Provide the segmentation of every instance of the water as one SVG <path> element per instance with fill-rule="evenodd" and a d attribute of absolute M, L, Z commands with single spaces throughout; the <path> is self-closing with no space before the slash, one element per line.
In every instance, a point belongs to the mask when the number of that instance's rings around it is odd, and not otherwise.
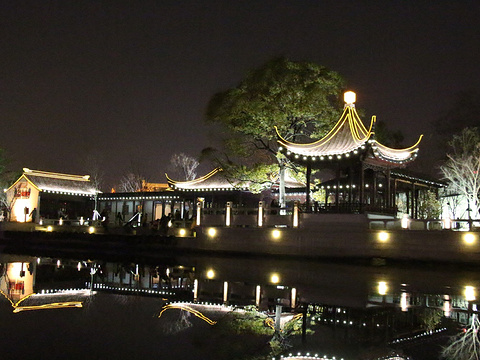
<path fill-rule="evenodd" d="M 276 306 L 281 304 L 284 316 L 307 312 L 306 325 L 308 332 L 303 340 L 301 332 L 302 319 L 298 320 L 299 331 L 288 339 L 290 346 L 283 355 L 298 353 L 348 359 L 376 359 L 394 350 L 417 359 L 438 359 L 440 348 L 459 327 L 467 323 L 472 309 L 476 289 L 480 289 L 480 275 L 475 269 L 438 265 L 385 264 L 380 259 L 368 265 L 262 258 L 191 257 L 159 258 L 146 264 L 138 262 L 133 254 L 120 258 L 67 259 L 58 257 L 2 254 L 0 260 L 3 265 L 0 286 L 6 296 L 0 296 L 0 347 L 3 359 L 37 358 L 46 359 L 125 359 L 146 358 L 179 359 L 252 359 L 256 356 L 268 354 L 273 330 L 265 328 L 261 336 L 247 332 L 236 334 L 227 326 L 228 312 L 255 305 L 274 322 Z M 204 318 L 178 308 L 183 306 L 199 312 Z M 425 333 L 425 325 L 430 320 L 432 332 Z M 161 312 L 166 304 L 176 304 L 173 308 Z M 206 319 L 219 322 L 212 326 Z M 92 278 L 94 291 L 90 292 Z M 218 306 L 225 303 L 232 307 Z"/>

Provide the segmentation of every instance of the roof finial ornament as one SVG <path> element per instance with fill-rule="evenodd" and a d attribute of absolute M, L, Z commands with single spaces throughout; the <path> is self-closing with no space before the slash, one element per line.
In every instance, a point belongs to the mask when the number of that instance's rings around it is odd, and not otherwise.
<path fill-rule="evenodd" d="M 346 104 L 346 106 L 350 106 L 352 107 L 356 106 L 354 104 L 356 100 L 356 96 L 355 92 L 351 91 L 348 91 L 344 93 L 344 100 Z"/>

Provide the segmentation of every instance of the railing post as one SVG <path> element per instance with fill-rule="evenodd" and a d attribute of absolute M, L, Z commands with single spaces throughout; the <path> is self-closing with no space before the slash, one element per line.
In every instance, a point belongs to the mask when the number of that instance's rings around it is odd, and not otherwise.
<path fill-rule="evenodd" d="M 401 225 L 402 229 L 407 229 L 409 228 L 410 222 L 409 218 L 407 214 L 404 214 L 401 220 Z"/>
<path fill-rule="evenodd" d="M 263 215 L 264 217 L 263 201 L 259 201 L 258 208 L 258 219 L 257 223 L 258 227 L 262 227 L 263 225 Z"/>
<path fill-rule="evenodd" d="M 195 279 L 194 282 L 194 290 L 193 292 L 194 302 L 197 302 L 198 300 L 198 279 Z"/>
<path fill-rule="evenodd" d="M 452 225 L 451 222 L 451 221 L 450 217 L 447 217 L 443 219 L 443 229 L 450 230 Z"/>
<path fill-rule="evenodd" d="M 260 308 L 261 294 L 261 286 L 259 285 L 257 285 L 256 288 L 255 304 L 258 310 L 259 306 Z"/>
<path fill-rule="evenodd" d="M 231 225 L 231 214 L 232 202 L 227 202 L 226 205 L 226 212 L 225 225 L 226 227 L 230 227 Z"/>
<path fill-rule="evenodd" d="M 223 304 L 227 304 L 228 302 L 228 282 L 226 281 L 224 281 L 223 298 Z"/>
<path fill-rule="evenodd" d="M 200 201 L 197 202 L 196 215 L 196 226 L 200 226 L 201 224 L 201 214 L 202 202 Z"/>
<path fill-rule="evenodd" d="M 294 202 L 293 215 L 293 220 L 292 224 L 294 228 L 297 228 L 299 224 L 299 206 L 298 201 L 296 201 Z"/>

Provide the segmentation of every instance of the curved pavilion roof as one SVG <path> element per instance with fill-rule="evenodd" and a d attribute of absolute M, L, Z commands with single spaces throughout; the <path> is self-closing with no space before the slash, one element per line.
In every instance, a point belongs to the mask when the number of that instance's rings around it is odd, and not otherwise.
<path fill-rule="evenodd" d="M 239 189 L 236 185 L 231 183 L 224 177 L 219 174 L 222 170 L 221 168 L 216 168 L 207 174 L 203 176 L 190 181 L 176 181 L 172 179 L 165 173 L 169 186 L 173 188 L 179 190 L 191 191 L 210 190 L 234 190 Z"/>
<path fill-rule="evenodd" d="M 285 153 L 287 157 L 302 161 L 317 161 L 346 158 L 362 153 L 366 152 L 369 147 L 373 150 L 369 160 L 376 160 L 376 162 L 395 164 L 400 165 L 414 160 L 419 149 L 418 146 L 423 136 L 422 134 L 419 139 L 413 146 L 402 149 L 394 149 L 386 146 L 378 142 L 374 136 L 374 125 L 377 118 L 373 116 L 368 129 L 365 127 L 358 114 L 355 107 L 354 100 L 346 101 L 344 110 L 340 118 L 330 132 L 323 138 L 314 142 L 304 144 L 291 142 L 282 137 L 276 128 L 278 137 L 279 151 Z"/>

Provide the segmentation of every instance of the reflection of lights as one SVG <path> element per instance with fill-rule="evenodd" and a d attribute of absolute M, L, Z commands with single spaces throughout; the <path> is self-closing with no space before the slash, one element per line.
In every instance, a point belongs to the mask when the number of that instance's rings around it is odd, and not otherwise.
<path fill-rule="evenodd" d="M 57 260 L 57 265 L 56 263 L 57 267 L 58 269 L 61 265 L 61 261 L 59 260 Z"/>
<path fill-rule="evenodd" d="M 406 292 L 402 292 L 401 295 L 400 303 L 401 309 L 404 312 L 408 311 L 408 294 Z"/>
<path fill-rule="evenodd" d="M 84 220 L 83 216 L 82 216 L 79 221 L 79 224 L 82 226 L 84 224 Z"/>
<path fill-rule="evenodd" d="M 388 286 L 386 282 L 382 281 L 380 282 L 378 282 L 378 291 L 379 295 L 386 295 L 388 290 Z"/>
<path fill-rule="evenodd" d="M 389 234 L 386 232 L 383 231 L 378 233 L 378 239 L 383 242 L 387 241 L 389 238 Z"/>
<path fill-rule="evenodd" d="M 82 302 L 61 302 L 63 303 L 58 303 L 46 304 L 34 306 L 26 306 L 16 307 L 12 312 L 17 313 L 23 311 L 39 310 L 48 309 L 70 308 L 79 308 L 83 307 Z"/>
<path fill-rule="evenodd" d="M 451 306 L 450 297 L 449 295 L 445 295 L 444 298 L 443 309 L 445 317 L 450 317 L 451 310 Z"/>
<path fill-rule="evenodd" d="M 210 237 L 214 237 L 216 234 L 216 229 L 214 228 L 209 228 L 208 230 L 208 234 Z"/>
<path fill-rule="evenodd" d="M 169 309 L 178 309 L 190 312 L 191 313 L 197 317 L 203 320 L 209 324 L 210 325 L 215 325 L 216 323 L 217 322 L 210 319 L 197 310 L 194 309 L 184 304 L 179 304 L 175 305 L 173 304 L 169 304 L 164 306 L 158 316 L 159 319 L 165 311 Z"/>
<path fill-rule="evenodd" d="M 475 235 L 471 233 L 468 233 L 464 234 L 463 238 L 465 242 L 466 243 L 470 245 L 474 243 L 476 239 Z"/>
<path fill-rule="evenodd" d="M 279 283 L 280 279 L 279 275 L 275 273 L 273 274 L 272 274 L 270 278 L 270 282 L 275 284 Z"/>
<path fill-rule="evenodd" d="M 475 292 L 475 288 L 472 286 L 466 286 L 464 291 L 465 297 L 467 301 L 474 301 L 476 298 Z"/>
<path fill-rule="evenodd" d="M 280 231 L 276 229 L 277 230 L 273 230 L 272 233 L 272 237 L 275 239 L 279 239 L 281 237 L 281 233 Z"/>
<path fill-rule="evenodd" d="M 213 279 L 215 277 L 215 273 L 214 270 L 211 269 L 207 271 L 206 275 L 208 279 Z"/>
<path fill-rule="evenodd" d="M 58 223 L 61 227 L 63 224 L 63 219 L 61 216 Z"/>
<path fill-rule="evenodd" d="M 82 267 L 82 266 L 81 262 L 78 262 L 77 266 L 77 270 L 80 271 Z"/>
<path fill-rule="evenodd" d="M 2 294 L 5 298 L 9 300 L 13 308 L 13 313 L 17 313 L 23 311 L 39 310 L 46 309 L 54 309 L 74 307 L 79 308 L 83 306 L 82 302 L 62 302 L 45 304 L 41 305 L 27 306 L 20 306 L 20 304 L 29 298 L 37 295 L 34 293 L 30 294 L 22 299 L 15 303 L 0 289 L 0 294 Z"/>

